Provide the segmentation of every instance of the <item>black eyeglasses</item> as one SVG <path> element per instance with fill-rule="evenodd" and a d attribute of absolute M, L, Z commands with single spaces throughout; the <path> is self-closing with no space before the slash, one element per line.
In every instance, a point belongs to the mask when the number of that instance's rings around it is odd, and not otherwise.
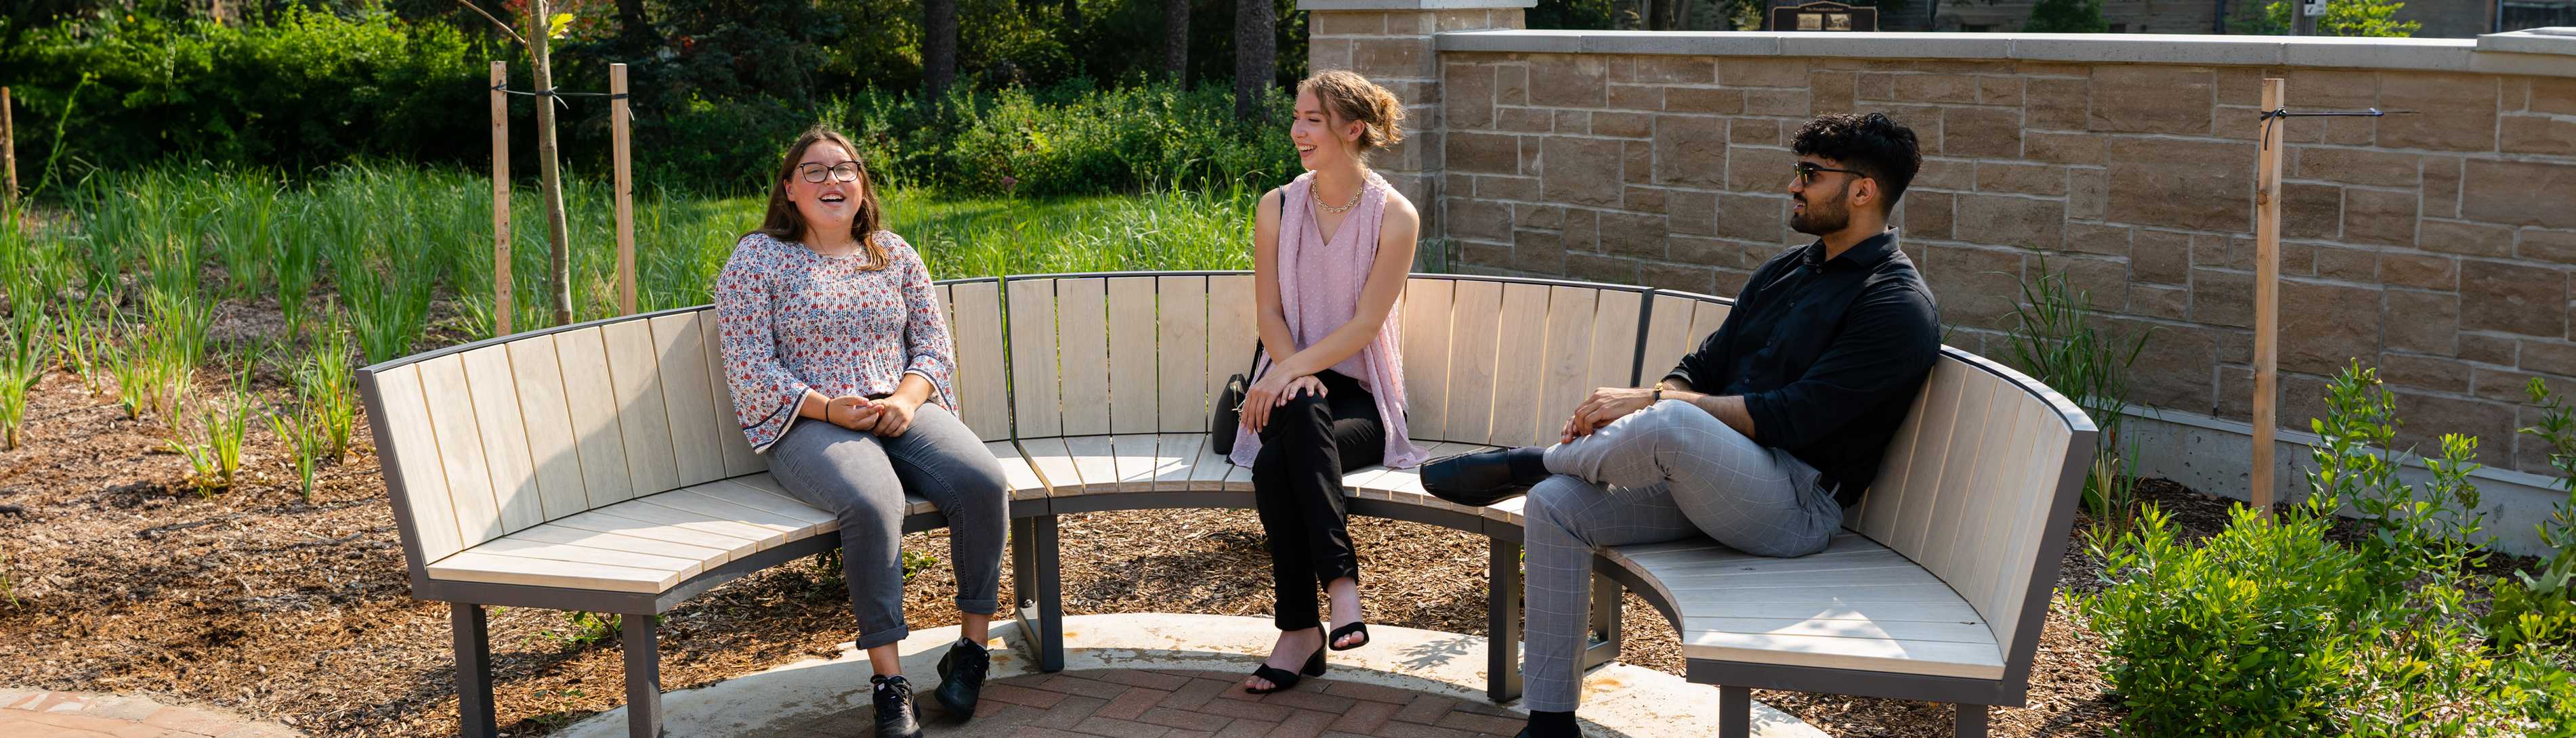
<path fill-rule="evenodd" d="M 803 180 L 810 183 L 822 183 L 832 178 L 845 183 L 858 181 L 861 169 L 856 161 L 846 161 L 828 167 L 815 163 L 801 163 L 797 168 Z"/>
<path fill-rule="evenodd" d="M 1824 167 L 1813 162 L 1799 161 L 1792 165 L 1793 174 L 1796 181 L 1802 185 L 1812 184 L 1819 173 L 1826 172 L 1848 173 L 1853 175 L 1857 178 L 1868 176 L 1867 173 L 1857 170 Z"/>

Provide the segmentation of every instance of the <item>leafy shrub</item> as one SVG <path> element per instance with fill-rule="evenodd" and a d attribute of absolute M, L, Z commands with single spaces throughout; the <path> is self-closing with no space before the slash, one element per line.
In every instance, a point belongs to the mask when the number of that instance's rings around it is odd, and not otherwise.
<path fill-rule="evenodd" d="M 2328 416 L 2312 423 L 2320 437 L 2308 497 L 2275 517 L 2237 506 L 2227 528 L 2198 548 L 2177 542 L 2167 515 L 2150 509 L 2138 527 L 2093 550 L 2105 560 L 2105 590 L 2077 602 L 2114 657 L 2101 668 L 2131 710 L 2124 725 L 2133 735 L 2564 736 L 2576 731 L 2562 717 L 2576 702 L 2576 689 L 2560 654 L 2525 648 L 2502 654 L 2483 648 L 2467 580 L 2471 565 L 2482 560 L 2475 490 L 2466 477 L 2475 467 L 2476 438 L 2444 435 L 2440 457 L 2422 461 L 2433 479 L 2419 486 L 2399 480 L 2390 441 L 2399 422 L 2392 396 L 2370 371 L 2355 365 L 2338 374 L 2327 391 Z M 2344 544 L 2328 538 L 2337 509 L 2355 511 L 2360 534 Z M 2492 606 L 2523 596 L 2499 589 Z"/>
<path fill-rule="evenodd" d="M 2556 506 L 2551 517 L 2536 526 L 2543 547 L 2554 552 L 2542 564 L 2538 576 L 2518 571 L 2512 579 L 2498 578 L 2491 583 L 2494 600 L 2481 622 L 2497 650 L 2508 650 L 2525 643 L 2564 645 L 2576 644 L 2576 585 L 2576 546 L 2576 416 L 2561 398 L 2554 396 L 2539 378 L 2532 379 L 2526 393 L 2542 413 L 2537 425 L 2519 430 L 2548 444 L 2551 465 L 2557 469 L 2568 496 Z"/>
<path fill-rule="evenodd" d="M 2332 513 L 2309 504 L 2286 516 L 2268 517 L 2244 506 L 2232 509 L 2229 526 L 2197 549 L 2177 539 L 2168 515 L 2151 506 L 2141 512 L 2135 527 L 2094 552 L 2105 560 L 2103 577 L 2110 587 L 2079 602 L 2082 613 L 2106 639 L 2109 658 L 2102 671 L 2130 708 L 2126 724 L 2146 735 L 2296 735 L 2323 732 L 2331 725 L 2331 710 L 2350 696 L 2343 677 L 2354 665 L 2354 635 L 2341 619 L 2372 594 L 2358 555 L 2324 540 Z"/>

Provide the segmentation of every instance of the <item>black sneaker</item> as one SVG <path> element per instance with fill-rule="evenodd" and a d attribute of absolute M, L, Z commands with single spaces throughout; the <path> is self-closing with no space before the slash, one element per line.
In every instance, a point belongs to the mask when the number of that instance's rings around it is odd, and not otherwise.
<path fill-rule="evenodd" d="M 934 696 L 945 709 L 962 720 L 973 716 L 979 697 L 981 687 L 988 674 L 990 663 L 988 650 L 981 644 L 961 639 L 947 651 L 938 664 L 938 671 L 943 679 L 934 691 Z"/>
<path fill-rule="evenodd" d="M 922 733 L 908 680 L 901 676 L 871 676 L 876 738 L 920 738 Z"/>

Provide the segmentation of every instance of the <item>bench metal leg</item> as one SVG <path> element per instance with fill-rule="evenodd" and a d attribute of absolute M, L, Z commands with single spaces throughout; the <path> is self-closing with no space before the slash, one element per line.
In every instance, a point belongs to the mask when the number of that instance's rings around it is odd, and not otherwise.
<path fill-rule="evenodd" d="M 1623 589 L 1617 581 L 1596 573 L 1593 577 L 1593 587 L 1591 595 L 1591 634 L 1582 661 L 1581 669 L 1586 671 L 1617 659 L 1621 644 L 1621 610 Z"/>
<path fill-rule="evenodd" d="M 451 603 L 451 618 L 456 667 L 455 686 L 459 699 L 460 724 L 464 738 L 494 738 L 497 734 L 493 701 L 492 671 L 485 609 L 479 604 Z"/>
<path fill-rule="evenodd" d="M 659 688 L 658 651 L 655 617 L 650 614 L 630 614 L 620 616 L 630 738 L 658 738 L 662 733 L 662 696 Z"/>
<path fill-rule="evenodd" d="M 1015 584 L 1015 608 L 1034 662 L 1042 672 L 1056 672 L 1064 669 L 1063 619 L 1058 519 L 1055 515 L 1013 519 L 1012 541 Z"/>
<path fill-rule="evenodd" d="M 1489 581 L 1488 695 L 1492 702 L 1499 704 L 1520 698 L 1523 688 L 1519 650 L 1522 624 L 1522 592 L 1521 545 L 1495 539 L 1489 542 Z"/>
<path fill-rule="evenodd" d="M 1979 704 L 1956 703 L 1955 732 L 1956 738 L 1985 738 L 1988 734 L 1988 706 Z"/>
<path fill-rule="evenodd" d="M 1719 724 L 1719 738 L 1749 738 L 1751 706 L 1750 688 L 1739 686 L 1720 686 Z"/>

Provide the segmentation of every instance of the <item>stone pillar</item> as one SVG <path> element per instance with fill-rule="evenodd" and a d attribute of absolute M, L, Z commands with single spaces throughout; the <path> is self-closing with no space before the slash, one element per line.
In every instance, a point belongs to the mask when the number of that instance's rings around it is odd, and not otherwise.
<path fill-rule="evenodd" d="M 1444 123 L 1441 119 L 1441 68 L 1434 38 L 1440 32 L 1526 28 L 1525 9 L 1534 6 L 1536 0 L 1300 0 L 1296 8 L 1308 13 L 1309 70 L 1349 69 L 1365 76 L 1396 94 L 1406 104 L 1405 141 L 1377 154 L 1371 165 L 1416 206 L 1423 216 L 1422 238 L 1429 239 L 1442 236 L 1440 197 L 1442 188 Z"/>

